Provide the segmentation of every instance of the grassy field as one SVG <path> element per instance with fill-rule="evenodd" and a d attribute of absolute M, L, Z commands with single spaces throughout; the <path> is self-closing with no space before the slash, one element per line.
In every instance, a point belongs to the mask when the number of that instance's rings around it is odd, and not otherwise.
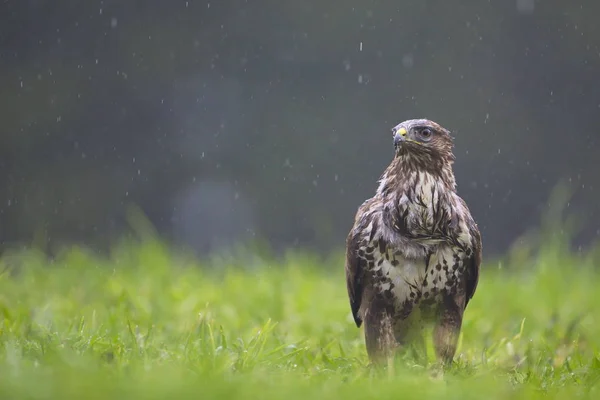
<path fill-rule="evenodd" d="M 461 399 L 566 398 L 581 397 L 598 398 L 600 373 L 600 273 L 593 269 L 600 260 L 600 255 L 572 253 L 557 244 L 548 245 L 538 255 L 518 250 L 503 263 L 487 260 L 478 290 L 467 311 L 460 347 L 453 367 L 442 374 L 433 367 L 400 359 L 393 373 L 381 373 L 368 366 L 362 333 L 352 322 L 347 299 L 341 256 L 323 260 L 297 253 L 278 261 L 236 258 L 210 261 L 202 265 L 176 254 L 152 239 L 146 243 L 119 246 L 108 258 L 100 258 L 75 248 L 50 261 L 34 252 L 7 253 L 2 259 L 0 281 L 0 399 L 91 398 L 231 398 L 290 399 L 426 398 Z"/>

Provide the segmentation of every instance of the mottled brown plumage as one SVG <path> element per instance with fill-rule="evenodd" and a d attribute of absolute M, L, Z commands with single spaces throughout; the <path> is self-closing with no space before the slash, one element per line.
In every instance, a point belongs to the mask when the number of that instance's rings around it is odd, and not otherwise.
<path fill-rule="evenodd" d="M 346 280 L 351 309 L 357 326 L 364 324 L 366 348 L 370 359 L 375 362 L 392 355 L 397 348 L 413 342 L 422 342 L 423 328 L 432 323 L 434 346 L 438 357 L 445 363 L 452 362 L 462 323 L 463 313 L 477 286 L 481 259 L 481 240 L 479 231 L 464 200 L 458 196 L 452 166 L 454 161 L 452 138 L 447 130 L 429 119 L 403 121 L 393 129 L 395 153 L 394 158 L 381 177 L 376 194 L 359 207 L 354 224 L 346 240 Z"/>

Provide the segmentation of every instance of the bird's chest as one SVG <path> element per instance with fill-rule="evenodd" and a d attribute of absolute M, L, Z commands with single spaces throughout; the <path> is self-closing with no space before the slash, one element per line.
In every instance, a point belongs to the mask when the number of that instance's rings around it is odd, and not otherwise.
<path fill-rule="evenodd" d="M 406 257 L 401 250 L 396 250 L 374 245 L 365 247 L 365 254 L 369 255 L 366 251 L 372 249 L 372 255 L 367 257 L 368 261 L 368 268 L 375 295 L 383 297 L 394 304 L 400 313 L 409 313 L 416 304 L 431 304 L 440 299 L 442 295 L 455 293 L 459 288 L 464 270 L 463 257 L 460 250 L 445 244 L 442 244 L 417 257 Z"/>

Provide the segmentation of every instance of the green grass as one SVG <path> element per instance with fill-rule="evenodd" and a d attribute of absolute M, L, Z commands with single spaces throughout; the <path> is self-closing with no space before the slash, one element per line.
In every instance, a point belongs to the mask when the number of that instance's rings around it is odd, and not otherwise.
<path fill-rule="evenodd" d="M 354 326 L 349 310 L 341 257 L 324 261 L 298 253 L 277 261 L 263 261 L 255 257 L 246 263 L 242 257 L 202 264 L 177 255 L 153 240 L 145 244 L 120 246 L 106 259 L 75 248 L 50 261 L 32 251 L 4 255 L 0 262 L 3 272 L 0 276 L 0 398 L 128 398 L 164 398 L 315 399 L 402 398 L 485 399 L 598 397 L 600 373 L 600 273 L 593 268 L 600 258 L 591 254 L 574 254 L 557 245 L 550 245 L 537 255 L 517 250 L 503 265 L 488 260 L 482 272 L 479 288 L 466 313 L 460 345 L 454 365 L 441 376 L 433 367 L 400 359 L 393 373 L 381 373 L 368 366 L 362 332 Z"/>

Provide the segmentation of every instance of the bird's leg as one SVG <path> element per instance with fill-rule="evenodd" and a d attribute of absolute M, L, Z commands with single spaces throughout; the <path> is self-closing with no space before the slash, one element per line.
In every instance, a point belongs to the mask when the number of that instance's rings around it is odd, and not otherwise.
<path fill-rule="evenodd" d="M 444 295 L 443 301 L 439 306 L 438 313 L 433 332 L 433 337 L 434 347 L 438 358 L 446 366 L 452 363 L 455 354 L 462 323 L 465 300 L 464 294 L 458 295 Z"/>
<path fill-rule="evenodd" d="M 391 306 L 387 304 L 382 300 L 375 299 L 365 314 L 364 323 L 366 348 L 370 359 L 374 364 L 383 364 L 392 360 L 397 344 L 394 336 L 393 311 Z"/>

